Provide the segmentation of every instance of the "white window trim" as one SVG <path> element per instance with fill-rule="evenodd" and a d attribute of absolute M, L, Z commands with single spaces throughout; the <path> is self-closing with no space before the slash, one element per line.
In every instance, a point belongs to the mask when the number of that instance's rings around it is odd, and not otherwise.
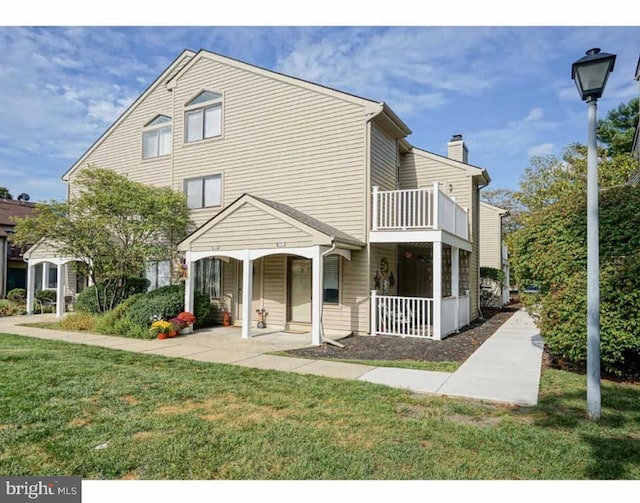
<path fill-rule="evenodd" d="M 202 206 L 191 208 L 188 210 L 195 211 L 210 208 L 220 208 L 223 206 L 224 196 L 224 176 L 222 172 L 208 175 L 192 177 L 183 179 L 183 192 L 187 198 L 187 182 L 197 180 L 202 180 L 202 191 L 201 196 L 202 202 Z M 219 176 L 220 182 L 220 200 L 218 205 L 204 206 L 204 180 L 210 178 L 214 178 Z"/>
<path fill-rule="evenodd" d="M 147 124 L 154 121 L 160 116 L 168 117 L 171 119 L 170 121 L 154 125 L 147 125 L 143 126 L 141 133 L 141 160 L 144 161 L 154 160 L 160 158 L 167 157 L 172 155 L 173 149 L 173 119 L 169 116 L 165 114 L 156 114 Z M 145 133 L 162 129 L 164 128 L 169 128 L 171 136 L 171 151 L 166 154 L 160 154 L 148 157 L 144 157 L 144 137 Z M 160 143 L 158 137 L 158 150 Z"/>
<path fill-rule="evenodd" d="M 183 138 L 183 144 L 188 145 L 199 144 L 200 142 L 220 139 L 224 137 L 225 109 L 225 95 L 222 91 L 210 89 L 201 89 L 187 100 L 184 106 L 183 121 L 183 127 L 184 131 Z M 220 119 L 220 134 L 208 137 L 204 137 L 204 130 L 205 126 L 204 117 L 204 110 L 216 105 L 220 105 L 221 110 Z M 199 139 L 190 141 L 188 139 L 187 114 L 196 110 L 202 110 L 203 112 L 202 130 L 203 137 Z M 220 98 L 216 98 L 208 101 L 190 105 L 186 105 L 204 92 L 211 92 L 221 95 Z"/>

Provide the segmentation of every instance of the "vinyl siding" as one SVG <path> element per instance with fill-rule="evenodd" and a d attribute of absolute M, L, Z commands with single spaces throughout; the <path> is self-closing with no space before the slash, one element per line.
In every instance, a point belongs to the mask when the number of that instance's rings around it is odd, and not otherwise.
<path fill-rule="evenodd" d="M 276 248 L 277 243 L 285 243 L 287 248 L 313 246 L 314 242 L 313 236 L 246 202 L 231 214 L 217 223 L 214 228 L 206 232 L 191 244 L 191 251 L 204 251 L 211 250 L 214 245 L 221 251 L 228 250 Z"/>
<path fill-rule="evenodd" d="M 267 321 L 267 325 L 280 326 L 285 326 L 286 320 L 287 274 L 287 257 L 284 255 L 276 255 L 274 256 L 268 256 L 263 259 L 263 307 L 268 314 Z"/>
<path fill-rule="evenodd" d="M 339 305 L 324 304 L 323 311 L 323 325 L 325 329 L 345 331 L 351 331 L 359 335 L 367 334 L 369 330 L 369 296 L 368 292 L 369 286 L 367 254 L 365 250 L 351 252 L 351 261 L 341 258 L 341 282 L 340 301 Z"/>
<path fill-rule="evenodd" d="M 131 112 L 102 142 L 87 158 L 81 167 L 92 166 L 108 169 L 127 176 L 132 180 L 151 185 L 162 186 L 171 186 L 171 155 L 142 160 L 142 127 L 157 115 L 162 114 L 173 117 L 171 92 L 166 89 L 164 85 L 160 85 L 148 95 L 146 99 L 136 106 Z M 76 193 L 75 179 L 80 169 L 71 173 L 69 182 L 71 195 Z"/>
<path fill-rule="evenodd" d="M 245 192 L 286 204 L 362 240 L 365 236 L 365 197 L 364 193 L 366 125 L 364 107 L 222 63 L 201 58 L 177 81 L 174 120 L 174 190 L 182 190 L 184 179 L 220 173 L 223 177 L 223 205 L 227 206 Z M 224 95 L 222 136 L 191 143 L 184 143 L 184 104 L 204 89 L 220 92 Z M 212 217 L 220 208 L 194 210 L 193 217 L 198 225 Z"/>
<path fill-rule="evenodd" d="M 382 190 L 397 190 L 397 163 L 398 165 L 396 140 L 387 133 L 380 126 L 373 122 L 371 128 L 371 186 L 377 186 Z"/>
<path fill-rule="evenodd" d="M 413 152 L 400 155 L 400 163 L 399 184 L 401 189 L 431 188 L 435 181 L 439 183 L 441 190 L 449 196 L 455 197 L 456 203 L 465 208 L 471 208 L 472 203 L 471 186 L 471 176 L 463 169 L 454 167 L 420 155 Z M 450 183 L 453 190 L 449 191 Z"/>
<path fill-rule="evenodd" d="M 60 255 L 58 251 L 55 246 L 47 242 L 44 242 L 37 245 L 28 252 L 29 259 L 44 259 L 48 258 L 59 257 Z"/>
<path fill-rule="evenodd" d="M 490 267 L 498 269 L 502 269 L 502 261 L 501 256 L 502 252 L 501 229 L 501 218 L 499 213 L 480 203 L 480 267 Z"/>

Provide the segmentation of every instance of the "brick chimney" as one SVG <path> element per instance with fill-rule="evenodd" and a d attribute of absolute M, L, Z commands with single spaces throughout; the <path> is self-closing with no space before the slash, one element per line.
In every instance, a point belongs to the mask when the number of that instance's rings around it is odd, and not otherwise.
<path fill-rule="evenodd" d="M 468 150 L 466 145 L 461 134 L 454 134 L 450 140 L 447 145 L 448 147 L 448 156 L 449 158 L 463 163 L 468 164 Z"/>

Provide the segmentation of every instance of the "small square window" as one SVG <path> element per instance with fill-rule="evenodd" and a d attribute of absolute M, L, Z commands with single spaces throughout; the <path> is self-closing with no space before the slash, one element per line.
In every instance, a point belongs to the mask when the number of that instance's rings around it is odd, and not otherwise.
<path fill-rule="evenodd" d="M 184 184 L 187 200 L 187 204 L 188 208 L 193 209 L 207 207 L 221 206 L 222 202 L 222 196 L 221 175 L 210 176 L 185 180 Z"/>

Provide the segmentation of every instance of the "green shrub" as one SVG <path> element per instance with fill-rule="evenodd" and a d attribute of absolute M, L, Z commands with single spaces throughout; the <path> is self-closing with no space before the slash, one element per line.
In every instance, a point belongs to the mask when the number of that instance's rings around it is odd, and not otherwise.
<path fill-rule="evenodd" d="M 637 376 L 640 369 L 640 282 L 640 253 L 635 256 L 621 258 L 602 266 L 600 277 L 600 317 L 601 361 L 603 371 L 616 376 Z M 587 307 L 586 298 L 587 284 L 585 271 L 580 271 L 548 295 L 541 303 L 541 320 L 542 334 L 549 350 L 553 354 L 574 364 L 584 365 L 586 361 L 586 322 Z"/>
<path fill-rule="evenodd" d="M 142 327 L 132 322 L 128 315 L 130 306 L 145 294 L 139 293 L 131 296 L 118 305 L 112 310 L 102 314 L 97 319 L 95 330 L 99 333 L 135 338 L 152 338 L 146 327 Z"/>
<path fill-rule="evenodd" d="M 501 282 L 505 279 L 505 275 L 503 271 L 499 269 L 490 267 L 480 267 L 480 279 L 489 279 L 494 281 Z"/>
<path fill-rule="evenodd" d="M 55 304 L 57 299 L 57 294 L 56 290 L 38 290 L 35 295 L 36 299 L 44 303 L 48 303 Z"/>
<path fill-rule="evenodd" d="M 86 331 L 91 332 L 95 331 L 95 327 L 97 320 L 96 315 L 84 312 L 75 312 L 64 317 L 60 322 L 60 328 L 65 330 L 76 331 Z"/>
<path fill-rule="evenodd" d="M 0 316 L 13 316 L 21 314 L 24 312 L 24 306 L 16 303 L 10 300 L 4 299 L 0 299 Z"/>
<path fill-rule="evenodd" d="M 132 322 L 142 327 L 148 328 L 154 318 L 161 318 L 167 320 L 176 316 L 184 310 L 184 284 L 162 287 L 146 294 L 132 303 L 128 311 L 128 315 Z M 211 307 L 209 295 L 198 292 L 195 292 L 194 301 L 194 308 L 198 326 L 205 322 L 209 314 Z"/>
<path fill-rule="evenodd" d="M 11 301 L 15 303 L 26 303 L 26 290 L 22 288 L 16 288 L 11 290 L 7 294 L 7 300 Z"/>
<path fill-rule="evenodd" d="M 150 282 L 144 278 L 128 278 L 124 283 L 124 287 L 118 287 L 118 283 L 114 282 L 107 284 L 94 285 L 87 287 L 80 292 L 77 297 L 75 306 L 78 311 L 82 311 L 90 313 L 100 313 L 104 311 L 99 304 L 96 295 L 97 288 L 102 299 L 107 298 L 109 302 L 102 302 L 103 305 L 112 305 L 112 309 L 126 299 L 135 294 L 145 292 Z M 113 299 L 113 304 L 110 300 Z"/>

